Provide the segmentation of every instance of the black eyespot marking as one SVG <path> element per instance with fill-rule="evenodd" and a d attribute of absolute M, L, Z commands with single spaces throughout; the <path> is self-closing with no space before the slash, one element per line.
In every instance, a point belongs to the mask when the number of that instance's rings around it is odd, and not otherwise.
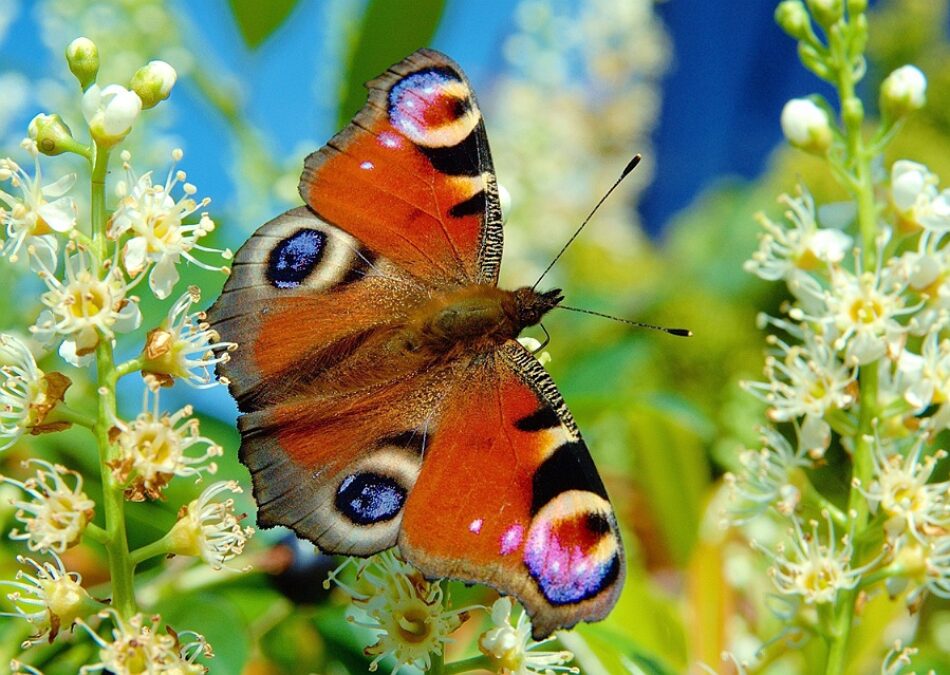
<path fill-rule="evenodd" d="M 407 492 L 396 480 L 391 477 L 370 472 L 348 475 L 340 484 L 335 499 L 335 506 L 344 516 L 355 524 L 365 526 L 391 520 L 399 514 L 405 502 Z"/>
<path fill-rule="evenodd" d="M 469 198 L 454 205 L 449 211 L 449 215 L 456 217 L 462 217 L 472 215 L 484 215 L 486 207 L 486 196 L 484 190 L 480 190 Z"/>
<path fill-rule="evenodd" d="M 319 263 L 325 250 L 326 236 L 323 232 L 312 229 L 301 229 L 277 244 L 270 254 L 266 271 L 267 280 L 277 288 L 293 288 L 299 286 Z"/>
<path fill-rule="evenodd" d="M 419 148 L 428 158 L 433 167 L 438 171 L 445 174 L 455 176 L 479 176 L 481 172 L 479 157 L 479 133 L 484 134 L 483 123 L 479 122 L 469 135 L 456 145 L 444 147 L 429 147 L 419 146 Z"/>
<path fill-rule="evenodd" d="M 603 535 L 611 531 L 610 523 L 604 515 L 598 512 L 588 512 L 585 517 L 586 521 L 585 523 L 587 528 L 592 534 Z"/>
<path fill-rule="evenodd" d="M 531 513 L 535 514 L 552 499 L 563 492 L 571 490 L 579 490 L 591 492 L 607 500 L 607 493 L 586 447 L 583 442 L 575 441 L 563 444 L 542 462 L 535 472 L 532 481 L 532 502 Z"/>
<path fill-rule="evenodd" d="M 411 430 L 387 437 L 379 443 L 384 446 L 390 445 L 407 449 L 421 455 L 426 444 L 431 442 L 431 435 L 422 430 Z"/>
<path fill-rule="evenodd" d="M 554 409 L 549 406 L 545 405 L 534 412 L 516 421 L 515 425 L 517 429 L 527 432 L 534 432 L 557 427 L 561 425 L 561 421 Z"/>

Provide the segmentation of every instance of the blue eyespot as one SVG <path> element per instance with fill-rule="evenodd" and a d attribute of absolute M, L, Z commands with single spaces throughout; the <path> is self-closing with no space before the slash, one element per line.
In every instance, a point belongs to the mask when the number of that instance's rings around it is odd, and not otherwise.
<path fill-rule="evenodd" d="M 408 492 L 391 477 L 368 472 L 347 476 L 341 483 L 337 491 L 335 502 L 336 508 L 351 521 L 358 525 L 370 525 L 389 520 L 397 516 L 401 510 Z"/>
<path fill-rule="evenodd" d="M 326 236 L 323 232 L 311 229 L 301 229 L 278 243 L 269 256 L 266 273 L 268 281 L 277 288 L 293 288 L 299 286 L 306 278 L 320 261 L 325 250 Z"/>

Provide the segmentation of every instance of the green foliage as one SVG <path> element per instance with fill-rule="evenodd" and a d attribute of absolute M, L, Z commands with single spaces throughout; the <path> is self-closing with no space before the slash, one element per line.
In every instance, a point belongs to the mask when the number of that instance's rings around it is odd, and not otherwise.
<path fill-rule="evenodd" d="M 300 0 L 228 0 L 232 14 L 246 45 L 252 49 L 258 48 L 275 32 L 284 24 L 298 4 Z"/>

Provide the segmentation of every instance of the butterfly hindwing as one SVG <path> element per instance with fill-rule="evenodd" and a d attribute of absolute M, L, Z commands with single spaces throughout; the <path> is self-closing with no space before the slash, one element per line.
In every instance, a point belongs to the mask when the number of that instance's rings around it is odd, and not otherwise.
<path fill-rule="evenodd" d="M 518 343 L 512 342 L 469 367 L 463 384 L 447 397 L 428 440 L 422 470 L 407 500 L 399 544 L 404 556 L 428 575 L 485 583 L 520 599 L 532 617 L 535 638 L 557 629 L 604 617 L 617 599 L 624 576 L 624 556 L 615 517 L 602 482 L 570 414 L 546 371 Z"/>
<path fill-rule="evenodd" d="M 412 276 L 438 283 L 492 283 L 496 282 L 502 246 L 501 212 L 484 123 L 469 82 L 455 62 L 432 50 L 419 50 L 368 84 L 369 101 L 344 130 L 307 158 L 300 184 L 301 197 L 320 217 L 353 235 L 373 250 L 379 251 Z"/>
<path fill-rule="evenodd" d="M 456 381 L 450 372 L 444 369 L 431 372 L 410 373 L 384 385 L 322 398 L 300 397 L 242 417 L 239 421 L 242 438 L 240 457 L 251 473 L 258 510 L 258 523 L 264 527 L 284 524 L 328 553 L 368 555 L 395 545 L 405 501 L 421 469 L 429 425 L 443 393 Z"/>

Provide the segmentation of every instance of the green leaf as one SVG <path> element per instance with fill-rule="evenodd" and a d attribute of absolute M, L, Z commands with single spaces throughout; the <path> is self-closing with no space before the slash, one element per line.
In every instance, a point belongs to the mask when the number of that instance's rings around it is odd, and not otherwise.
<path fill-rule="evenodd" d="M 256 49 L 274 33 L 287 19 L 297 4 L 299 0 L 229 0 L 231 11 L 246 45 L 252 49 Z"/>
<path fill-rule="evenodd" d="M 350 49 L 345 62 L 345 76 L 343 80 L 338 117 L 340 126 L 345 126 L 366 101 L 366 92 L 363 85 L 417 49 L 429 44 L 436 31 L 444 10 L 445 0 L 370 0 L 359 27 L 350 45 Z"/>
<path fill-rule="evenodd" d="M 165 621 L 177 631 L 193 630 L 204 636 L 213 647 L 215 655 L 213 660 L 204 662 L 213 672 L 232 673 L 240 673 L 250 654 L 248 631 L 241 613 L 232 601 L 220 594 L 210 593 L 182 594 L 177 597 L 160 602 L 157 609 Z"/>

